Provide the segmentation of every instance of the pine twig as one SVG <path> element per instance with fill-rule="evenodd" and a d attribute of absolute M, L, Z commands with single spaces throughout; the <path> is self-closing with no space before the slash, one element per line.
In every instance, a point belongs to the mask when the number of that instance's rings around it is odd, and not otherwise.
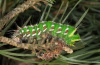
<path fill-rule="evenodd" d="M 41 43 L 41 41 L 38 40 L 38 44 L 36 44 L 36 42 L 33 42 L 32 44 L 27 43 L 25 44 L 25 43 L 18 43 L 11 39 L 10 38 L 7 38 L 2 36 L 0 37 L 0 42 L 6 43 L 5 44 L 8 44 L 17 47 L 17 48 L 28 49 L 28 50 L 31 50 L 33 54 L 33 53 L 36 54 L 37 57 L 44 60 L 51 60 L 52 58 L 57 58 L 60 55 L 63 50 L 66 51 L 67 53 L 73 53 L 73 50 L 65 44 L 62 40 L 58 40 L 57 42 L 53 37 L 52 40 L 49 42 L 46 41 L 47 43 L 44 42 L 44 43 Z M 41 55 L 41 53 L 44 53 Z M 36 50 L 38 50 L 36 51 Z M 37 52 L 37 51 L 39 51 Z M 45 38 L 46 39 L 46 38 Z M 43 41 L 43 40 L 42 40 Z M 44 52 L 45 51 L 45 52 Z"/>
<path fill-rule="evenodd" d="M 23 48 L 23 49 L 34 50 L 34 49 L 38 49 L 38 47 L 40 47 L 43 48 L 45 46 L 42 44 L 43 45 L 35 44 L 34 42 L 33 44 L 26 43 L 26 44 L 25 43 L 21 43 L 19 44 L 13 40 L 9 38 L 6 37 L 0 36 L 0 42 L 2 42 L 17 47 L 17 48 Z M 72 53 L 73 51 L 72 49 L 65 45 L 65 46 L 63 46 L 63 48 L 67 53 Z M 49 45 L 47 45 L 48 47 Z M 33 44 L 34 44 L 34 45 Z"/>
<path fill-rule="evenodd" d="M 6 37 L 1 36 L 0 38 L 0 42 L 2 42 L 16 47 L 26 49 L 33 50 L 31 49 L 36 49 L 37 47 L 37 45 L 34 45 L 34 47 L 32 47 L 32 44 L 28 44 L 27 42 L 27 44 L 23 43 L 18 44 L 18 43 L 11 39 Z"/>

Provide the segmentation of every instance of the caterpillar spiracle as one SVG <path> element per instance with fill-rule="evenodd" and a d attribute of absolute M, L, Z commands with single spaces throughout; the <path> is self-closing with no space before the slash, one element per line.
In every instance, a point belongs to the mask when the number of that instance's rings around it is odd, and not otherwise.
<path fill-rule="evenodd" d="M 80 40 L 80 38 L 79 34 L 73 34 L 76 32 L 77 28 L 74 27 L 69 25 L 57 23 L 50 21 L 43 21 L 38 24 L 27 26 L 25 26 L 17 30 L 15 34 L 14 32 L 13 38 L 14 40 L 14 38 L 17 39 L 17 42 L 20 42 L 20 39 L 34 38 L 34 37 L 38 39 L 39 39 L 41 34 L 45 33 L 49 33 L 50 34 L 54 37 L 57 37 L 64 40 L 64 42 L 68 45 L 73 45 L 75 42 Z"/>

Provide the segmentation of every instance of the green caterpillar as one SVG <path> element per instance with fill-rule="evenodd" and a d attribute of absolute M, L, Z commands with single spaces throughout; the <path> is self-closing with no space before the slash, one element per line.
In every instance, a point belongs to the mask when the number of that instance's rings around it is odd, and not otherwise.
<path fill-rule="evenodd" d="M 28 26 L 26 26 L 16 31 L 18 32 L 13 36 L 16 37 L 20 38 L 24 38 L 37 37 L 35 38 L 39 39 L 41 34 L 44 33 L 48 33 L 55 37 L 57 37 L 63 39 L 66 44 L 69 45 L 73 45 L 75 42 L 80 40 L 80 36 L 78 34 L 74 35 L 75 31 L 76 33 L 77 28 L 71 27 L 73 26 L 58 23 L 55 23 L 51 21 L 46 21 L 44 22 L 40 22 L 40 23 L 33 26 L 32 25 Z"/>

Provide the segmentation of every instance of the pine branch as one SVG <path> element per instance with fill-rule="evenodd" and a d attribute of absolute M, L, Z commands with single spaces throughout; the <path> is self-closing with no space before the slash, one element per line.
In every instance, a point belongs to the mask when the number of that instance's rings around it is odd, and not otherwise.
<path fill-rule="evenodd" d="M 21 43 L 19 44 L 13 40 L 9 38 L 1 36 L 0 38 L 0 42 L 2 42 L 6 44 L 7 44 L 20 48 L 31 50 L 38 49 L 39 47 L 43 48 L 44 47 L 50 46 L 49 42 L 47 45 L 43 44 L 38 44 L 32 43 L 34 44 L 25 43 Z M 72 53 L 74 51 L 72 49 L 67 46 L 63 43 L 63 47 L 62 45 L 63 49 L 64 50 L 68 53 Z M 53 44 L 56 43 L 55 41 Z M 40 42 L 41 42 L 41 41 L 40 40 Z"/>
<path fill-rule="evenodd" d="M 25 44 L 25 43 L 17 43 L 17 42 L 15 42 L 14 40 L 2 36 L 0 37 L 0 42 L 6 43 L 5 44 L 8 44 L 13 46 L 15 46 L 19 48 L 22 48 L 22 49 L 27 49 L 32 51 L 32 54 L 36 54 L 37 57 L 44 60 L 51 60 L 52 58 L 57 58 L 61 53 L 63 50 L 66 51 L 67 53 L 73 53 L 73 50 L 69 47 L 63 41 L 59 40 L 57 41 L 54 40 L 54 38 L 51 40 L 51 42 L 47 42 L 47 43 L 45 43 L 45 39 L 42 39 L 42 40 L 38 40 L 38 44 L 36 44 L 36 42 L 34 42 L 32 44 L 27 43 Z M 41 53 L 43 53 L 42 56 Z M 44 51 L 45 51 L 45 54 Z M 44 42 L 42 43 L 42 42 Z M 38 50 L 36 51 L 36 50 Z M 39 51 L 37 52 L 37 51 Z M 49 56 L 50 55 L 50 56 Z"/>

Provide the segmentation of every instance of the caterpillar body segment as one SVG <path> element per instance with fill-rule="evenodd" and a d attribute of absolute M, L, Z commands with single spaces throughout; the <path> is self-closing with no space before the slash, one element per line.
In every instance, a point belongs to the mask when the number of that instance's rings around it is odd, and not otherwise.
<path fill-rule="evenodd" d="M 19 37 L 20 39 L 25 38 L 32 38 L 37 37 L 35 38 L 39 39 L 41 34 L 46 33 L 48 33 L 54 37 L 56 37 L 60 38 L 65 41 L 65 43 L 69 45 L 73 45 L 75 42 L 80 40 L 80 37 L 77 33 L 75 36 L 74 32 L 75 33 L 77 29 L 69 25 L 61 24 L 59 23 L 55 23 L 51 21 L 47 21 L 45 22 L 40 22 L 40 23 L 33 26 L 32 25 L 28 26 L 26 26 L 18 30 L 17 35 L 13 36 L 15 37 Z"/>

